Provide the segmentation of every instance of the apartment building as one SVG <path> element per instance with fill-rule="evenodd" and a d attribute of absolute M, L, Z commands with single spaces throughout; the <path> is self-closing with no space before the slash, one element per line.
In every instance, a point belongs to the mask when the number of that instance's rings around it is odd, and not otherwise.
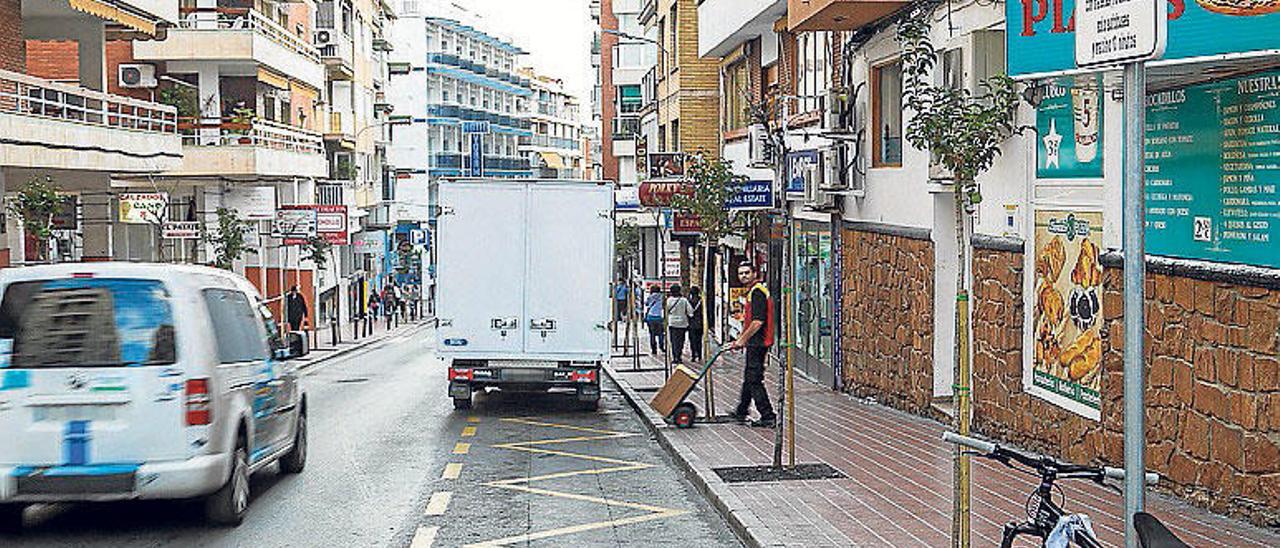
<path fill-rule="evenodd" d="M 16 215 L 7 215 L 0 241 L 0 266 L 59 261 L 102 260 L 131 257 L 134 245 L 153 246 L 159 238 L 159 227 L 136 218 L 122 219 L 118 216 L 119 192 L 112 179 L 115 174 L 146 178 L 181 166 L 183 156 L 177 108 L 157 102 L 149 93 L 122 93 L 117 86 L 119 75 L 111 64 L 111 45 L 153 41 L 180 20 L 177 3 L 158 0 L 121 0 L 106 8 L 94 1 L 49 2 L 6 0 L 0 3 L 0 188 L 8 197 L 24 190 L 31 181 L 48 182 L 65 197 L 63 212 L 54 220 L 52 238 L 42 242 L 26 233 Z"/>
<path fill-rule="evenodd" d="M 519 74 L 530 81 L 532 94 L 522 102 L 525 117 L 529 120 L 531 135 L 520 138 L 520 151 L 526 154 L 536 177 L 545 178 L 568 178 L 579 179 L 584 177 L 584 164 L 583 141 L 578 98 L 565 90 L 563 80 L 538 74 L 528 67 L 520 69 Z"/>

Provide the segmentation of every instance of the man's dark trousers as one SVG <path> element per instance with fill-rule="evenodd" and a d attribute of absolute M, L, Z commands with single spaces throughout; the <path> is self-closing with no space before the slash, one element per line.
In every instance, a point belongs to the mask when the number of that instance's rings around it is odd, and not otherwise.
<path fill-rule="evenodd" d="M 762 422 L 772 422 L 776 418 L 764 385 L 765 363 L 768 351 L 768 346 L 747 346 L 745 350 L 745 359 L 744 378 L 740 394 L 740 400 L 736 410 L 738 416 L 745 417 L 753 400 Z"/>

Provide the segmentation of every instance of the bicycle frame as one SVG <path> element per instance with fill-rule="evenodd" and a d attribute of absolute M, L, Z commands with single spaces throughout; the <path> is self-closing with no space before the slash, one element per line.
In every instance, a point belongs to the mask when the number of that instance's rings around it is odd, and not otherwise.
<path fill-rule="evenodd" d="M 1041 482 L 1035 493 L 1039 501 L 1034 517 L 1029 521 L 1021 523 L 1017 522 L 1009 522 L 1004 526 L 1001 544 L 1001 548 L 1012 548 L 1014 542 L 1018 536 L 1032 536 L 1041 539 L 1042 544 L 1048 537 L 1061 518 L 1066 515 L 1065 511 L 1052 501 L 1052 489 L 1057 479 L 1057 475 L 1051 472 L 1044 472 Z M 1101 544 L 1094 538 L 1086 534 L 1078 534 L 1072 539 L 1075 544 L 1085 548 L 1101 548 Z"/>

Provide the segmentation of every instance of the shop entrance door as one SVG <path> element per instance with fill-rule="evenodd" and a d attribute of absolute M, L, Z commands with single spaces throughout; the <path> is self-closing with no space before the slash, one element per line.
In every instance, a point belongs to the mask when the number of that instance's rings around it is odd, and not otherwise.
<path fill-rule="evenodd" d="M 793 265 L 795 276 L 795 309 L 797 342 L 795 356 L 797 370 L 828 387 L 837 387 L 833 365 L 833 309 L 835 297 L 832 290 L 832 239 L 829 226 L 821 223 L 798 222 L 794 234 Z"/>

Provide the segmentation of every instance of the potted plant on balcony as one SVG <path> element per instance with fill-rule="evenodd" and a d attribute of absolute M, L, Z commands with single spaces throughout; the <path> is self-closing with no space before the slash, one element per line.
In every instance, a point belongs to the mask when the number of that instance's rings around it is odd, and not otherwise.
<path fill-rule="evenodd" d="M 180 132 L 190 131 L 196 127 L 199 110 L 198 100 L 195 89 L 177 85 L 170 85 L 160 90 L 158 99 L 160 103 L 176 108 L 177 127 Z"/>
<path fill-rule="evenodd" d="M 242 101 L 232 111 L 232 115 L 230 119 L 224 126 L 227 131 L 236 135 L 240 135 L 237 141 L 241 144 L 251 144 L 252 140 L 249 134 L 253 123 L 256 117 L 256 113 L 251 109 L 244 106 Z"/>

